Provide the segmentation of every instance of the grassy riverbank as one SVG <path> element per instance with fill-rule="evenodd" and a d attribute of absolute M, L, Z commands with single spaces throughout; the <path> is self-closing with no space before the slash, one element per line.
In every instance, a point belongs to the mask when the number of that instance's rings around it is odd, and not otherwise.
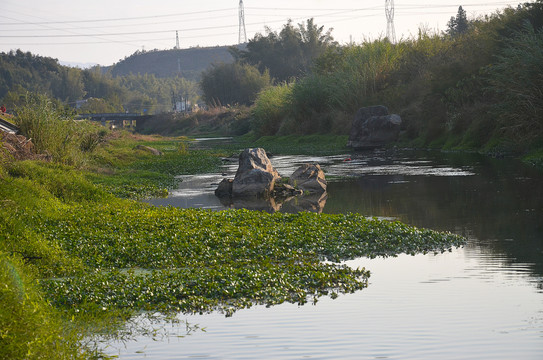
<path fill-rule="evenodd" d="M 271 214 L 240 210 L 217 212 L 195 209 L 157 208 L 126 198 L 160 193 L 173 184 L 173 175 L 204 172 L 215 169 L 225 151 L 192 150 L 184 138 L 143 137 L 125 133 L 106 134 L 92 151 L 86 152 L 76 165 L 37 160 L 17 161 L 4 156 L 0 174 L 0 255 L 1 303 L 6 305 L 0 309 L 0 358 L 85 358 L 100 357 L 82 341 L 86 336 L 120 331 L 124 321 L 141 312 L 160 313 L 221 311 L 228 315 L 255 304 L 301 303 L 316 302 L 320 296 L 335 296 L 365 288 L 370 273 L 365 269 L 350 269 L 339 262 L 354 257 L 392 256 L 396 254 L 442 251 L 462 243 L 463 239 L 455 235 L 413 228 L 399 223 L 367 219 L 364 214 L 330 215 L 306 213 L 294 214 Z M 164 155 L 154 155 L 146 150 L 137 150 L 136 145 L 146 145 L 162 151 Z"/>

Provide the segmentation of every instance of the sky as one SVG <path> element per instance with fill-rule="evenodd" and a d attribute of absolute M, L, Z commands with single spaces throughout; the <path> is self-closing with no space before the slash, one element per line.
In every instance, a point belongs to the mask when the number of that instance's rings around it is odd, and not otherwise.
<path fill-rule="evenodd" d="M 61 63 L 84 67 L 93 64 L 108 66 L 121 60 L 137 51 L 162 50 L 175 48 L 177 33 L 180 48 L 234 45 L 240 41 L 239 0 L 4 0 L 0 0 L 0 53 L 20 49 L 34 54 L 58 59 Z M 313 17 L 317 25 L 333 29 L 332 36 L 341 44 L 352 42 L 357 43 L 386 36 L 387 20 L 385 13 L 385 0 L 243 0 L 246 37 L 251 40 L 257 33 L 265 34 L 266 28 L 278 32 L 290 18 L 295 25 Z M 445 31 L 449 19 L 456 14 L 460 4 L 467 13 L 468 18 L 475 18 L 496 12 L 508 6 L 516 7 L 519 2 L 501 0 L 391 0 L 394 4 L 393 22 L 397 39 L 409 38 L 417 34 L 419 28 L 435 31 Z"/>

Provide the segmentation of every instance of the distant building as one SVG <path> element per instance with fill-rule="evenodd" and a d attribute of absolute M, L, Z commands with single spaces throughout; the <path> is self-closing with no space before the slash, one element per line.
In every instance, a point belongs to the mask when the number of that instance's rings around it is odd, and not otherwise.
<path fill-rule="evenodd" d="M 190 101 L 190 100 L 187 99 L 182 97 L 181 96 L 180 101 L 176 101 L 173 110 L 175 112 L 188 112 L 192 111 L 192 105 Z"/>

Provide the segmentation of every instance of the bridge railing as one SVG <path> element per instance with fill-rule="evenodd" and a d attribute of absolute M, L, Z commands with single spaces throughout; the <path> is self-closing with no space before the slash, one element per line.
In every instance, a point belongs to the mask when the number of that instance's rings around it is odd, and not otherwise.
<path fill-rule="evenodd" d="M 144 116 L 138 113 L 95 113 L 91 114 L 80 114 L 75 117 L 78 119 L 90 119 L 95 121 L 105 119 L 106 121 L 109 120 L 117 120 L 126 119 L 124 120 L 136 119 L 142 116 Z"/>

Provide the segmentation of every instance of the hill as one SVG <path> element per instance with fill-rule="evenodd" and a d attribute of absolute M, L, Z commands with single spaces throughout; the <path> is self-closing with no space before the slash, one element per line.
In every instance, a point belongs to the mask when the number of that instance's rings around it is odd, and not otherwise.
<path fill-rule="evenodd" d="M 194 80 L 199 80 L 201 72 L 209 67 L 212 63 L 232 63 L 234 59 L 228 50 L 230 46 L 218 46 L 216 47 L 197 47 L 186 49 L 158 50 L 148 51 L 138 51 L 108 68 L 103 68 L 105 71 L 110 70 L 113 76 L 123 76 L 131 74 L 153 74 L 158 77 L 170 77 L 178 75 L 187 79 Z"/>

